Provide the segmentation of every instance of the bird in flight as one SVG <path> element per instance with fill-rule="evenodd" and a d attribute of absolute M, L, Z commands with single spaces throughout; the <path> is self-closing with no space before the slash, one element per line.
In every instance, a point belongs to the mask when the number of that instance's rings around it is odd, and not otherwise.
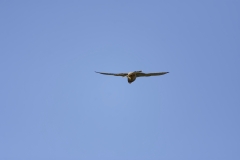
<path fill-rule="evenodd" d="M 137 77 L 145 77 L 154 76 L 158 76 L 163 75 L 168 73 L 170 72 L 162 72 L 148 73 L 144 73 L 141 71 L 137 71 L 126 73 L 110 73 L 98 72 L 94 71 L 97 73 L 99 73 L 105 75 L 109 75 L 118 76 L 127 77 L 128 81 L 129 85 L 130 84 L 135 81 Z"/>

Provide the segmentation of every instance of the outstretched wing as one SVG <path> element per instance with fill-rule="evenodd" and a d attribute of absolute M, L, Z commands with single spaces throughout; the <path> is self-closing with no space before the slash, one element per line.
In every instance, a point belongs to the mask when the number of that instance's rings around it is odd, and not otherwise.
<path fill-rule="evenodd" d="M 120 76 L 125 76 L 129 74 L 127 73 L 110 73 L 98 72 L 94 71 L 97 73 L 104 74 L 102 75 L 107 75 Z"/>
<path fill-rule="evenodd" d="M 163 75 L 168 73 L 170 72 L 161 72 L 149 73 L 145 73 L 139 72 L 141 73 L 136 73 L 136 76 L 139 77 L 145 77 L 154 76 L 158 76 Z"/>

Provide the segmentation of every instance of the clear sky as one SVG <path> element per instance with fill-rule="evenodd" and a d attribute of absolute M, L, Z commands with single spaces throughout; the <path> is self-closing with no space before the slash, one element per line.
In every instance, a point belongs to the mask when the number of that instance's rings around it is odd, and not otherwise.
<path fill-rule="evenodd" d="M 240 9 L 240 0 L 204 0 L 199 1 L 183 0 L 133 1 L 129 0 L 113 1 L 98 0 L 92 1 L 14 1 L 0 0 L 0 7 L 0 141 L 0 160 L 50 160 L 54 159 L 63 160 L 200 160 L 240 160 L 240 154 Z M 162 76 L 145 78 L 139 78 L 130 85 L 125 78 L 97 74 L 93 71 L 110 72 L 114 73 L 135 71 L 140 70 L 147 72 L 158 72 L 167 71 L 171 73 Z"/>

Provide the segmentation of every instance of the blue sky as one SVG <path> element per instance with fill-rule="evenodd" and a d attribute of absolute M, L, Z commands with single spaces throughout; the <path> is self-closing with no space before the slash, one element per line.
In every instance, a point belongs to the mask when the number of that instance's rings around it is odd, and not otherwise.
<path fill-rule="evenodd" d="M 22 160 L 31 159 L 40 160 L 44 159 L 121 160 L 143 160 L 147 159 L 156 160 L 162 159 L 171 160 L 224 160 L 228 159 L 235 160 L 240 160 L 240 129 L 239 125 L 240 99 L 240 78 L 239 73 L 240 61 L 240 1 L 235 0 L 205 1 L 59 1 L 2 1 L 0 3 L 0 17 L 1 21 L 0 30 L 0 69 L 1 75 L 0 84 L 0 158 L 9 160 L 16 159 Z M 145 72 L 154 72 L 169 71 L 167 75 L 157 77 L 141 78 L 129 85 L 126 78 L 98 75 L 93 71 L 112 72 L 128 72 L 140 69 Z"/>

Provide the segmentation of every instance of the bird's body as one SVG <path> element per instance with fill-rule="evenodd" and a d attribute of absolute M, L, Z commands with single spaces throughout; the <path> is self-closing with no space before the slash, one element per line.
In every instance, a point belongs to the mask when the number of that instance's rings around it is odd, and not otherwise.
<path fill-rule="evenodd" d="M 103 74 L 105 75 L 109 75 L 118 76 L 127 77 L 128 79 L 128 83 L 130 83 L 130 84 L 135 81 L 137 77 L 143 77 L 156 76 L 163 75 L 168 73 L 170 72 L 162 72 L 148 73 L 144 73 L 141 71 L 133 71 L 135 72 L 123 73 L 112 73 L 96 72 L 97 73 Z"/>

